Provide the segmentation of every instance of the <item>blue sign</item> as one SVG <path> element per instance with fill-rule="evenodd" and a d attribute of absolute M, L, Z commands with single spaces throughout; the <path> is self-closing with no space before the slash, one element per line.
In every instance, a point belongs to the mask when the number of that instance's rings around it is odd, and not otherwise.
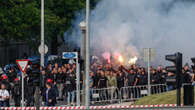
<path fill-rule="evenodd" d="M 77 52 L 63 52 L 63 54 L 62 58 L 65 59 L 74 59 L 78 58 L 77 55 L 78 57 Z"/>

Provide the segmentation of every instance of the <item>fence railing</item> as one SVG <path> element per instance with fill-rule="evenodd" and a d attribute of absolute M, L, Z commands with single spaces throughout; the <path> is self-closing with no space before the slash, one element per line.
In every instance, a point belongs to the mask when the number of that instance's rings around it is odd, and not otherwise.
<path fill-rule="evenodd" d="M 102 88 L 94 89 L 90 89 L 90 102 L 91 104 L 106 103 L 119 103 L 127 101 L 131 101 L 138 100 L 138 99 L 148 95 L 148 86 L 146 85 L 141 86 L 141 85 L 139 86 L 133 86 L 123 87 L 119 89 L 116 87 Z M 162 93 L 167 91 L 167 85 L 163 84 L 158 84 L 154 85 L 151 85 L 151 94 L 157 94 Z M 82 95 L 82 92 L 81 93 Z"/>
<path fill-rule="evenodd" d="M 91 93 L 90 96 L 91 103 L 105 102 L 109 103 L 118 102 L 120 101 L 120 90 L 118 88 L 114 87 L 108 87 L 110 88 L 95 89 L 91 89 L 90 92 Z"/>
<path fill-rule="evenodd" d="M 136 100 L 140 98 L 148 95 L 148 86 L 146 85 L 142 85 L 144 86 L 134 86 L 122 87 L 120 90 L 120 94 L 121 102 L 127 101 L 131 101 Z M 164 92 L 168 91 L 167 90 L 167 85 L 163 84 L 158 84 L 156 85 L 151 85 L 151 94 L 158 94 Z"/>

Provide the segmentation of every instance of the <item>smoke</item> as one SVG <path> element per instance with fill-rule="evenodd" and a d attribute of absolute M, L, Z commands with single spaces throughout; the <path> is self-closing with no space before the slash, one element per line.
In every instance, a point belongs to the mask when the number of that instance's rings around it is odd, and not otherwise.
<path fill-rule="evenodd" d="M 108 52 L 113 53 L 117 52 L 129 57 L 137 56 L 141 58 L 143 48 L 155 48 L 155 64 L 165 64 L 165 60 L 164 56 L 167 54 L 171 54 L 177 52 L 183 52 L 184 62 L 190 62 L 190 58 L 195 56 L 195 52 L 193 49 L 195 46 L 195 2 L 187 0 L 186 1 L 182 0 L 123 0 L 103 0 L 98 3 L 96 7 L 91 13 L 91 48 L 93 53 Z"/>

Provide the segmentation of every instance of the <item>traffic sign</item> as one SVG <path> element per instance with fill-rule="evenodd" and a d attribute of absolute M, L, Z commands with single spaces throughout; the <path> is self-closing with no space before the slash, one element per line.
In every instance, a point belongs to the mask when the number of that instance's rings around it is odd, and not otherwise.
<path fill-rule="evenodd" d="M 46 45 L 45 44 L 43 49 L 43 46 L 40 45 L 38 49 L 40 54 L 44 52 L 45 55 L 48 51 L 48 46 Z"/>
<path fill-rule="evenodd" d="M 16 60 L 16 62 L 22 72 L 25 72 L 27 68 L 29 60 L 27 59 L 23 59 L 25 60 Z"/>
<path fill-rule="evenodd" d="M 62 58 L 65 59 L 77 59 L 78 57 L 78 53 L 76 52 L 63 52 Z"/>
<path fill-rule="evenodd" d="M 144 62 L 148 62 L 148 60 L 151 60 L 149 61 L 154 61 L 155 53 L 154 54 L 154 49 L 152 48 L 144 48 L 143 51 L 143 58 Z M 149 59 L 148 58 L 148 54 L 149 55 Z"/>

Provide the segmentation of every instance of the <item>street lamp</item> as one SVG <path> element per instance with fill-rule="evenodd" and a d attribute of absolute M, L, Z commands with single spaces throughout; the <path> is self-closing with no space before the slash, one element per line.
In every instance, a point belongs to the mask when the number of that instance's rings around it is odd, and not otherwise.
<path fill-rule="evenodd" d="M 90 99 L 89 94 L 90 94 L 89 89 L 89 77 L 90 67 L 89 69 L 90 63 L 90 29 L 89 20 L 90 22 L 89 18 L 90 8 L 89 9 L 90 5 L 90 0 L 86 0 L 86 24 L 85 22 L 81 22 L 80 25 L 80 27 L 82 31 L 83 36 L 82 45 L 82 58 L 84 59 L 84 63 L 85 67 L 83 77 L 83 82 L 85 82 L 84 85 L 85 90 L 83 99 L 86 99 L 81 101 L 83 102 L 84 100 L 86 108 L 87 109 L 89 109 L 89 104 L 90 106 L 89 101 L 90 100 L 89 97 Z"/>
<path fill-rule="evenodd" d="M 82 105 L 85 105 L 85 92 L 86 94 L 85 89 L 86 85 L 85 84 L 86 76 L 85 72 L 86 73 L 85 69 L 86 55 L 86 24 L 83 20 L 82 23 L 81 21 L 79 25 L 82 32 L 82 38 L 81 53 L 81 57 L 84 62 L 82 62 L 81 66 L 82 64 L 82 71 L 81 71 L 83 75 L 83 92 L 84 90 L 82 97 Z"/>
<path fill-rule="evenodd" d="M 85 90 L 84 92 L 85 89 L 84 88 L 86 87 L 84 82 L 86 78 L 85 69 L 86 54 L 86 24 L 83 20 L 82 23 L 81 21 L 79 25 L 82 32 L 82 36 L 81 51 L 81 59 L 84 60 L 80 63 L 83 63 L 80 65 L 82 65 L 81 69 L 81 73 L 83 74 L 82 78 L 83 76 L 83 92 L 84 90 L 82 97 L 82 105 L 85 105 Z"/>
<path fill-rule="evenodd" d="M 86 31 L 86 25 L 85 21 L 82 21 L 82 23 L 81 21 L 79 25 L 82 31 Z"/>
<path fill-rule="evenodd" d="M 83 20 L 82 23 L 81 21 L 79 25 L 82 32 L 82 43 L 81 47 L 82 45 L 81 50 L 81 56 L 83 57 L 80 57 L 84 60 L 86 56 L 85 54 L 86 52 L 86 24 Z"/>

